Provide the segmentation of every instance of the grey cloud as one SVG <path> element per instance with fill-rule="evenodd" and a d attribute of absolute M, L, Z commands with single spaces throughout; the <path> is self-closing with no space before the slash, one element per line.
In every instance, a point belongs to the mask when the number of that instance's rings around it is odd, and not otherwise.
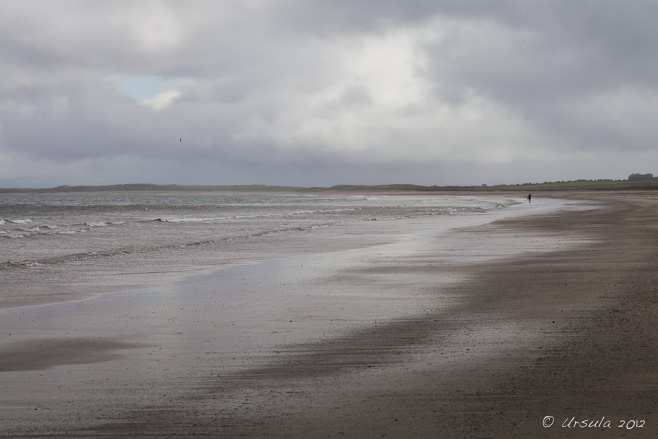
<path fill-rule="evenodd" d="M 494 35 L 493 42 L 477 31 L 459 31 L 459 24 L 454 34 L 427 49 L 431 60 L 431 74 L 436 82 L 449 84 L 448 90 L 439 89 L 439 98 L 464 95 L 469 90 L 485 95 L 517 112 L 538 129 L 563 134 L 563 145 L 586 149 L 621 146 L 644 149 L 656 140 L 656 135 L 615 131 L 615 125 L 624 125 L 623 119 L 611 120 L 605 110 L 599 107 L 602 96 L 613 95 L 629 87 L 650 94 L 655 92 L 658 82 L 653 72 L 658 71 L 658 58 L 649 55 L 658 38 L 658 29 L 650 17 L 658 16 L 658 5 L 653 2 L 624 3 L 616 2 L 552 2 L 525 12 L 520 23 L 516 17 L 492 16 L 490 35 Z M 495 41 L 496 35 L 504 41 Z"/>
<path fill-rule="evenodd" d="M 475 1 L 383 0 L 318 2 L 295 0 L 268 2 L 226 1 L 55 2 L 27 0 L 0 4 L 0 171 L 0 186 L 29 181 L 27 165 L 40 163 L 52 184 L 69 184 L 74 175 L 80 184 L 111 180 L 192 183 L 229 183 L 314 184 L 408 182 L 426 184 L 458 184 L 581 178 L 621 177 L 635 171 L 656 172 L 640 166 L 658 166 L 657 135 L 652 122 L 658 115 L 658 60 L 655 56 L 658 27 L 654 25 L 658 4 L 647 0 L 580 2 Z M 182 80 L 170 87 L 179 95 L 156 110 L 117 91 L 121 78 L 152 76 Z"/>
<path fill-rule="evenodd" d="M 518 1 L 510 1 L 494 2 L 483 0 L 468 1 L 452 0 L 415 0 L 404 2 L 393 0 L 369 0 L 356 2 L 348 0 L 338 0 L 324 3 L 310 2 L 303 0 L 283 0 L 285 1 L 270 4 L 272 15 L 286 25 L 297 31 L 309 33 L 313 35 L 372 32 L 384 32 L 392 27 L 401 26 L 411 26 L 426 23 L 439 16 L 460 18 L 474 20 L 489 19 L 498 16 L 517 21 L 526 9 L 526 2 Z"/>

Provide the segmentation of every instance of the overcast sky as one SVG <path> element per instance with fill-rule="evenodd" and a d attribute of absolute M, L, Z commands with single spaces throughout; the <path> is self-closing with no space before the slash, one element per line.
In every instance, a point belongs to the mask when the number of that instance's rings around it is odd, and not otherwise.
<path fill-rule="evenodd" d="M 47 187 L 61 185 L 132 183 L 313 185 L 406 183 L 470 185 L 627 177 L 631 172 L 658 173 L 658 1 L 652 0 L 495 0 L 361 0 L 71 1 L 0 0 L 0 187 Z"/>

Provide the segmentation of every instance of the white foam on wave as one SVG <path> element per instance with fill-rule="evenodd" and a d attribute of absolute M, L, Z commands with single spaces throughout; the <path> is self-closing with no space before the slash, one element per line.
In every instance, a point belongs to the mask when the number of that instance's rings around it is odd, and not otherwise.
<path fill-rule="evenodd" d="M 5 237 L 3 238 L 14 239 L 23 238 L 26 236 L 23 234 L 11 234 L 4 232 L 4 234 L 0 234 L 0 236 Z"/>
<path fill-rule="evenodd" d="M 109 225 L 108 223 L 104 222 L 100 221 L 102 222 L 89 222 L 85 223 L 86 226 L 93 227 L 105 227 Z"/>
<path fill-rule="evenodd" d="M 226 218 L 186 218 L 174 217 L 172 218 L 158 218 L 152 221 L 168 223 L 180 223 L 201 222 L 206 222 L 224 219 Z"/>

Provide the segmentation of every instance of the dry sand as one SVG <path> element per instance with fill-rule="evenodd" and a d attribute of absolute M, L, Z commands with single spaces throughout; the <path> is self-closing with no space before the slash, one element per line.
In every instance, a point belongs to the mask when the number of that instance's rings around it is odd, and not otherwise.
<path fill-rule="evenodd" d="M 242 346 L 223 352 L 197 345 L 199 339 L 220 338 L 227 328 L 199 313 L 198 326 L 182 327 L 180 334 L 193 334 L 179 343 L 191 346 L 183 358 L 157 354 L 158 345 L 167 347 L 161 327 L 147 327 L 153 334 L 109 340 L 94 332 L 94 321 L 75 323 L 85 336 L 5 343 L 0 358 L 0 378 L 6 392 L 0 397 L 0 437 L 262 437 L 419 438 L 657 437 L 658 371 L 655 325 L 658 315 L 658 194 L 576 194 L 570 196 L 600 202 L 600 207 L 505 220 L 461 231 L 477 246 L 467 249 L 449 248 L 433 254 L 431 239 L 410 256 L 339 269 L 325 288 L 342 288 L 342 309 L 321 300 L 326 291 L 310 292 L 305 300 L 294 297 L 281 302 L 271 315 L 284 316 L 287 308 L 291 320 L 260 321 L 244 334 L 268 333 L 259 339 L 231 338 Z M 168 367 L 154 366 L 122 382 L 120 366 L 152 355 L 186 373 L 167 374 Z M 156 397 L 138 386 L 145 384 L 175 393 Z M 387 318 L 392 306 L 408 307 L 403 317 Z M 384 291 L 382 296 L 349 295 L 349 290 Z M 600 425 L 582 428 L 574 422 L 599 421 Z M 304 334 L 321 334 L 325 329 L 328 336 L 304 340 Z M 117 324 L 131 325 L 130 308 L 125 309 L 126 320 Z M 130 300 L 146 302 L 155 298 L 145 295 Z M 541 425 L 551 416 L 555 421 L 549 429 Z M 312 277 L 298 284 L 312 287 Z M 506 256 L 506 245 L 515 248 Z"/>

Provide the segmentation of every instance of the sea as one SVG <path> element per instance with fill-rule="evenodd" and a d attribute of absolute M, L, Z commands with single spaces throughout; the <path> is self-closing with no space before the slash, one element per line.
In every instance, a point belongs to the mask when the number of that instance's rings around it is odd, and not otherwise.
<path fill-rule="evenodd" d="M 276 257 L 293 252 L 328 249 L 349 246 L 375 230 L 373 237 L 388 229 L 403 227 L 410 219 L 431 219 L 440 223 L 443 219 L 486 214 L 520 202 L 512 197 L 418 195 L 230 194 L 204 193 L 165 194 L 161 193 L 115 193 L 43 194 L 0 194 L 0 309 L 35 304 L 71 300 L 113 290 L 127 290 L 168 276 L 189 274 L 197 270 Z"/>

